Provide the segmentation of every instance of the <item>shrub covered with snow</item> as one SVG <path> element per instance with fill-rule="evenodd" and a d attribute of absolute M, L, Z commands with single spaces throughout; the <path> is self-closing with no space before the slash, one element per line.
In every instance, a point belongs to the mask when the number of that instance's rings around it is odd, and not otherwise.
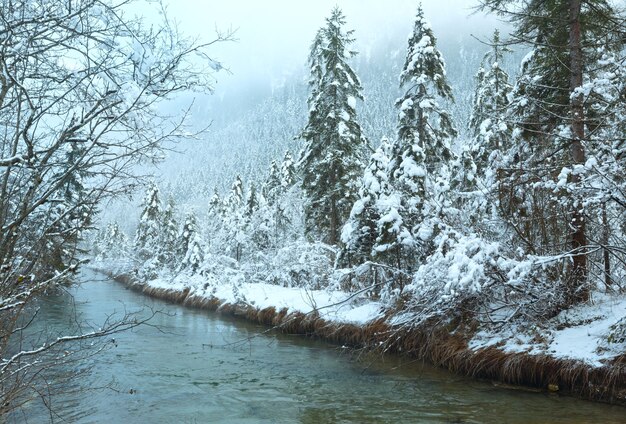
<path fill-rule="evenodd" d="M 608 343 L 613 344 L 623 344 L 626 349 L 626 315 L 614 324 L 610 326 L 609 332 L 607 338 Z"/>
<path fill-rule="evenodd" d="M 275 250 L 257 252 L 253 260 L 245 265 L 245 269 L 249 276 L 250 281 L 262 282 L 279 285 L 285 287 L 304 287 L 314 289 L 325 288 L 329 286 L 333 274 L 334 262 L 337 250 L 331 246 L 321 243 L 310 243 L 301 239 Z"/>
<path fill-rule="evenodd" d="M 410 283 L 400 291 L 394 302 L 401 300 L 404 310 L 411 318 L 403 323 L 416 326 L 435 318 L 450 319 L 463 315 L 486 325 L 500 326 L 517 322 L 521 320 L 533 322 L 553 316 L 564 302 L 554 277 L 561 265 L 559 261 L 554 258 L 521 256 L 517 258 L 512 255 L 498 242 L 489 242 L 475 234 L 463 235 L 449 228 L 434 237 L 435 250 L 415 272 Z"/>

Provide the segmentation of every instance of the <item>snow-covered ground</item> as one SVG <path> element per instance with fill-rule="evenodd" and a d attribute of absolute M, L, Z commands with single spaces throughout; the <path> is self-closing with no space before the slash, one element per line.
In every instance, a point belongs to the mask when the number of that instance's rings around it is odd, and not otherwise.
<path fill-rule="evenodd" d="M 285 287 L 264 283 L 234 282 L 223 282 L 211 275 L 207 276 L 181 274 L 171 279 L 159 278 L 145 282 L 149 287 L 182 291 L 189 288 L 189 296 L 198 296 L 206 298 L 216 298 L 226 304 L 238 304 L 242 303 L 260 309 L 274 307 L 277 311 L 286 308 L 288 313 L 297 312 L 307 314 L 316 311 L 320 317 L 328 321 L 345 323 L 364 324 L 381 316 L 382 309 L 380 303 L 349 293 L 341 291 L 313 290 L 297 287 Z"/>
<path fill-rule="evenodd" d="M 147 280 L 143 283 L 152 288 L 179 291 L 189 290 L 188 297 L 215 298 L 224 304 L 243 304 L 254 307 L 260 310 L 273 307 L 278 311 L 284 308 L 290 313 L 297 312 L 305 314 L 316 312 L 320 318 L 330 322 L 363 325 L 382 316 L 383 310 L 382 306 L 379 302 L 370 300 L 363 295 L 336 290 L 315 290 L 299 287 L 284 287 L 272 284 L 257 282 L 246 282 L 232 275 L 224 275 L 220 278 L 213 274 L 207 275 L 181 273 L 172 275 L 163 275 L 153 279 Z M 101 262 L 93 264 L 96 269 L 113 270 L 114 273 L 124 273 L 133 268 L 129 262 Z"/>
<path fill-rule="evenodd" d="M 470 342 L 470 348 L 474 350 L 492 346 L 496 346 L 506 352 L 526 352 L 533 355 L 547 355 L 555 358 L 580 360 L 595 368 L 604 365 L 616 356 L 623 355 L 626 351 L 626 343 L 622 342 L 609 343 L 608 339 L 613 326 L 626 316 L 626 295 L 612 296 L 606 294 L 598 293 L 593 296 L 593 301 L 565 310 L 539 327 L 523 329 L 515 326 L 501 332 L 497 332 L 486 330 L 478 331 Z"/>

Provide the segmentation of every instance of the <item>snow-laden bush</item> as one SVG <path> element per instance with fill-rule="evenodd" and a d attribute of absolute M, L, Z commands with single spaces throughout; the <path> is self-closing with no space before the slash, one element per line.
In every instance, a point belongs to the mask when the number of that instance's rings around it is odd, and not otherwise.
<path fill-rule="evenodd" d="M 153 280 L 161 276 L 163 268 L 163 263 L 162 265 L 156 256 L 146 260 L 138 270 L 138 276 L 140 280 L 145 281 Z"/>
<path fill-rule="evenodd" d="M 383 303 L 390 304 L 401 295 L 403 285 L 410 280 L 411 276 L 407 272 L 385 264 L 371 261 L 368 261 L 360 265 L 350 268 L 340 268 L 335 270 L 332 276 L 332 282 L 331 289 L 353 293 L 357 292 L 370 299 L 375 300 L 382 300 Z"/>
<path fill-rule="evenodd" d="M 607 336 L 607 342 L 610 344 L 624 344 L 626 348 L 626 315 L 614 324 L 609 327 L 609 332 Z"/>
<path fill-rule="evenodd" d="M 211 284 L 229 284 L 239 282 L 245 279 L 244 272 L 240 267 L 238 262 L 227 256 L 221 255 L 209 255 L 205 257 L 202 267 L 196 272 L 203 276 L 205 280 L 211 282 Z"/>
<path fill-rule="evenodd" d="M 465 235 L 449 229 L 441 232 L 434 238 L 435 250 L 414 273 L 410 284 L 400 290 L 396 288 L 380 295 L 390 308 L 400 308 L 407 313 L 402 323 L 419 325 L 433 319 L 451 319 L 462 315 L 469 316 L 484 324 L 502 326 L 523 319 L 531 322 L 554 315 L 564 300 L 557 294 L 562 292 L 553 274 L 560 268 L 560 262 L 555 258 L 521 256 L 520 260 L 514 257 L 499 243 L 487 241 L 475 234 Z"/>
<path fill-rule="evenodd" d="M 440 297 L 440 302 L 448 302 L 466 294 L 472 295 L 480 292 L 483 286 L 491 280 L 492 276 L 491 271 L 498 265 L 499 249 L 499 244 L 494 242 L 488 242 L 474 235 L 462 237 L 450 232 L 444 232 L 435 239 L 436 250 L 428 259 L 426 263 L 417 270 L 413 277 L 413 282 L 406 290 L 420 292 L 435 281 L 439 285 Z"/>
<path fill-rule="evenodd" d="M 332 279 L 335 257 L 337 253 L 334 247 L 321 243 L 311 243 L 301 239 L 276 250 L 258 252 L 254 259 L 244 265 L 251 281 L 261 282 L 279 285 L 285 287 L 306 287 L 312 289 L 318 289 L 328 287 Z"/>

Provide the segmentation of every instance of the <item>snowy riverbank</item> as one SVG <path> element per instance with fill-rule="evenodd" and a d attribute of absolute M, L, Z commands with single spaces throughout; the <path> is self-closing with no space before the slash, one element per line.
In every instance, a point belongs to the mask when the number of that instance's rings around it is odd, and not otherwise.
<path fill-rule="evenodd" d="M 353 293 L 339 290 L 315 290 L 304 287 L 284 287 L 272 284 L 257 282 L 246 282 L 243 273 L 231 272 L 224 272 L 220 275 L 214 274 L 206 275 L 182 273 L 163 273 L 156 278 L 150 279 L 134 278 L 134 282 L 139 282 L 148 289 L 180 293 L 184 293 L 188 298 L 212 300 L 217 299 L 220 304 L 247 306 L 261 310 L 269 308 L 283 310 L 287 313 L 314 314 L 328 322 L 346 324 L 364 325 L 383 317 L 383 307 L 381 303 L 367 298 L 364 292 Z M 100 270 L 112 275 L 133 275 L 133 263 L 124 261 L 93 262 L 94 269 Z"/>
<path fill-rule="evenodd" d="M 612 362 L 626 355 L 626 340 L 611 340 L 611 335 L 626 315 L 626 295 L 613 296 L 597 293 L 591 302 L 575 306 L 562 312 L 539 327 L 531 329 L 508 328 L 502 332 L 483 330 L 476 333 L 469 344 L 470 349 L 479 350 L 491 346 L 495 346 L 507 353 L 516 353 L 523 352 L 533 355 L 546 355 L 559 359 L 568 359 L 580 361 L 592 367 L 610 366 Z"/>
<path fill-rule="evenodd" d="M 139 279 L 130 262 L 94 262 L 93 267 L 114 276 L 119 281 L 148 295 L 186 305 L 238 316 L 272 326 L 281 331 L 317 337 L 353 347 L 376 348 L 418 357 L 462 374 L 571 394 L 579 397 L 626 405 L 626 342 L 617 340 L 608 343 L 607 339 L 626 311 L 626 296 L 596 295 L 592 302 L 569 309 L 535 328 L 519 328 L 510 326 L 498 331 L 491 328 L 478 328 L 465 324 L 424 327 L 410 329 L 405 322 L 407 315 L 401 311 L 394 313 L 379 302 L 370 299 L 363 293 L 354 293 L 338 290 L 313 290 L 297 287 L 282 287 L 270 284 L 246 282 L 241 275 L 237 279 L 227 273 L 216 275 L 163 274 L 153 279 Z"/>
<path fill-rule="evenodd" d="M 162 278 L 146 281 L 146 285 L 154 289 L 160 289 L 187 292 L 189 297 L 206 299 L 217 298 L 222 304 L 243 305 L 259 309 L 275 308 L 277 310 L 286 310 L 287 314 L 296 313 L 309 314 L 314 313 L 320 318 L 330 322 L 363 325 L 382 317 L 382 308 L 381 303 L 365 299 L 361 296 L 341 291 L 311 290 L 304 288 L 282 287 L 265 283 L 224 283 L 213 277 L 178 275 L 171 280 L 167 280 Z"/>

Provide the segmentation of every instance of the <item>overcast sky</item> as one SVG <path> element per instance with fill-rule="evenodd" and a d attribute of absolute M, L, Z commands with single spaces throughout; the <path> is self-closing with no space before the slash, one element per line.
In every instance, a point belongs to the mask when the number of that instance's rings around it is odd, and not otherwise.
<path fill-rule="evenodd" d="M 233 73 L 229 76 L 221 75 L 216 95 L 223 95 L 226 88 L 251 82 L 279 83 L 283 76 L 303 67 L 308 53 L 308 48 L 316 32 L 335 5 L 339 6 L 346 16 L 347 28 L 355 30 L 356 46 L 362 53 L 381 36 L 400 33 L 404 42 L 412 28 L 418 1 L 411 0 L 244 0 L 169 0 L 168 13 L 176 19 L 186 34 L 193 35 L 198 34 L 208 39 L 214 36 L 216 27 L 223 29 L 231 27 L 237 30 L 237 42 L 219 46 L 214 49 L 216 58 L 223 62 Z M 481 14 L 471 16 L 476 0 L 423 0 L 423 7 L 439 38 L 458 38 L 479 32 L 487 26 L 491 32 L 492 25 L 484 25 L 487 20 L 496 22 L 494 18 L 486 18 Z"/>

